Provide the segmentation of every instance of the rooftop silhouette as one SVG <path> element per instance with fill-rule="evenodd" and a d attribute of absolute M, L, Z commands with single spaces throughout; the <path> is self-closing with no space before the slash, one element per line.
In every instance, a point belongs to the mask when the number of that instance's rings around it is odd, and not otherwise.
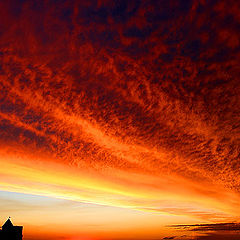
<path fill-rule="evenodd" d="M 14 226 L 11 221 L 9 216 L 6 222 L 5 222 L 0 230 L 0 239 L 3 240 L 22 240 L 22 234 L 23 226 Z"/>

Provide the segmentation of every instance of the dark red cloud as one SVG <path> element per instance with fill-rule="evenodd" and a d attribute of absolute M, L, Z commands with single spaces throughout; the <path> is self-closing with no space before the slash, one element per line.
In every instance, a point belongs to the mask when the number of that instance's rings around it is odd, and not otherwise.
<path fill-rule="evenodd" d="M 44 153 L 59 162 L 81 169 L 94 169 L 104 175 L 107 168 L 133 173 L 143 173 L 159 177 L 163 174 L 181 177 L 193 183 L 200 183 L 207 188 L 201 190 L 201 194 L 212 197 L 218 194 L 207 186 L 221 185 L 229 191 L 239 194 L 240 145 L 239 48 L 239 32 L 240 22 L 239 5 L 237 1 L 109 1 L 4 1 L 0 3 L 0 57 L 1 65 L 0 91 L 0 143 L 3 148 L 20 149 L 24 152 Z M 230 204 L 239 209 L 239 204 L 234 198 Z M 157 182 L 153 188 L 159 188 Z"/>
<path fill-rule="evenodd" d="M 183 229 L 193 231 L 205 231 L 203 232 L 210 231 L 239 231 L 240 229 L 240 224 L 238 223 L 218 223 L 214 224 L 201 224 L 183 225 L 174 225 L 170 226 L 179 229 Z"/>
<path fill-rule="evenodd" d="M 219 239 L 219 240 L 226 239 L 231 239 L 235 240 L 239 239 L 240 235 L 240 224 L 238 223 L 233 223 L 229 222 L 231 223 L 227 223 L 207 224 L 202 224 L 182 225 L 172 225 L 171 227 L 175 228 L 179 230 L 183 230 L 187 233 L 188 231 L 192 231 L 197 233 L 201 232 L 205 233 L 203 235 L 199 235 L 193 238 L 194 239 L 214 240 Z M 186 239 L 188 239 L 187 235 L 186 237 L 185 235 Z"/>

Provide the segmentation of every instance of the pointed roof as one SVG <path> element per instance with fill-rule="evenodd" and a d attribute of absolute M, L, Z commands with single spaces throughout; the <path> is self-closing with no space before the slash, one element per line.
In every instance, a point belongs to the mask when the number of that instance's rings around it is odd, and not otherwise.
<path fill-rule="evenodd" d="M 9 217 L 8 220 L 3 224 L 2 228 L 6 228 L 13 227 L 13 225 Z"/>

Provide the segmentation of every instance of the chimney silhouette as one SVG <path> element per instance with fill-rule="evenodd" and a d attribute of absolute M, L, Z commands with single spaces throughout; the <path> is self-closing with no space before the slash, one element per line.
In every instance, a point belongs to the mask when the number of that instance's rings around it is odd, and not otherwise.
<path fill-rule="evenodd" d="M 0 230 L 0 239 L 3 240 L 22 240 L 22 234 L 23 226 L 13 226 L 12 221 L 11 223 L 10 217 L 9 217 L 6 222 L 5 222 Z"/>

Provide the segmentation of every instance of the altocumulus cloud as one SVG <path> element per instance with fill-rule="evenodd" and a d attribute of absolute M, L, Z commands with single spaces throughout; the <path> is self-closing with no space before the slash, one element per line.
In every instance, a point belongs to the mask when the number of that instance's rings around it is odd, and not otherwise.
<path fill-rule="evenodd" d="M 59 1 L 57 5 L 52 1 L 13 1 L 0 2 L 1 33 L 0 46 L 1 75 L 0 82 L 0 136 L 2 171 L 7 177 L 1 178 L 1 184 L 5 190 L 12 190 L 64 197 L 76 200 L 118 206 L 132 207 L 138 209 L 192 215 L 206 220 L 232 219 L 239 215 L 240 134 L 239 39 L 239 3 L 235 1 L 159 1 Z M 9 172 L 13 168 L 17 170 Z"/>

